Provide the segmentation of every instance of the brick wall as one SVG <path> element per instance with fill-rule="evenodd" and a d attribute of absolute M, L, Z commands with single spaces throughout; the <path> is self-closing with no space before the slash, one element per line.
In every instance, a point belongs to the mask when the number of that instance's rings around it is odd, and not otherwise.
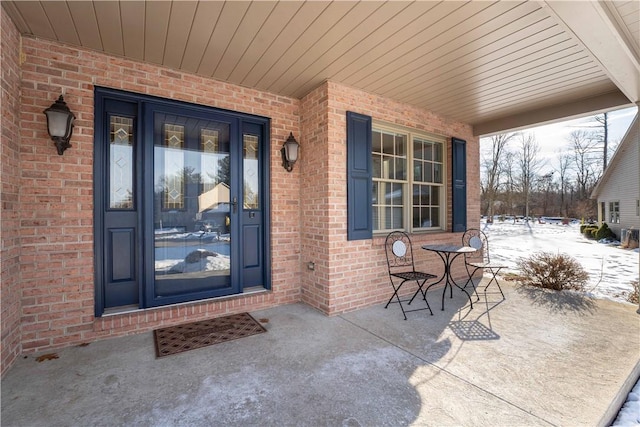
<path fill-rule="evenodd" d="M 299 101 L 160 67 L 128 60 L 38 39 L 24 38 L 22 46 L 27 59 L 22 68 L 21 160 L 19 169 L 22 182 L 20 212 L 22 295 L 22 347 L 25 352 L 54 348 L 110 336 L 141 332 L 160 326 L 299 301 L 299 234 L 299 168 L 288 174 L 281 166 L 280 147 L 290 132 L 300 135 Z M 272 247 L 279 250 L 273 251 L 272 276 L 272 292 L 157 309 L 94 319 L 93 188 L 93 85 L 113 88 L 270 117 L 271 132 Z M 59 157 L 47 134 L 45 117 L 42 113 L 62 92 L 70 109 L 77 115 L 71 148 Z"/>
<path fill-rule="evenodd" d="M 305 163 L 303 183 L 303 226 L 302 250 L 304 294 L 303 300 L 331 315 L 386 301 L 391 294 L 384 251 L 384 237 L 377 237 L 371 240 L 347 241 L 346 227 L 347 217 L 346 180 L 346 111 L 352 111 L 372 116 L 376 120 L 437 134 L 448 138 L 447 153 L 447 165 L 451 164 L 450 138 L 454 136 L 467 140 L 467 205 L 469 226 L 478 226 L 480 200 L 478 147 L 479 139 L 473 136 L 471 126 L 450 120 L 432 113 L 328 81 L 324 86 L 311 93 L 303 101 L 303 129 L 314 129 L 320 135 L 326 127 L 326 140 L 310 138 L 304 142 L 314 144 L 312 165 Z M 439 232 L 412 235 L 414 247 L 429 243 L 461 243 L 461 233 Z M 442 273 L 443 267 L 438 255 L 417 249 L 415 253 L 418 268 L 438 274 Z M 447 180 L 447 225 L 451 228 L 451 179 L 449 166 Z M 322 103 L 321 112 L 327 104 L 327 115 L 317 114 L 312 118 L 305 116 L 314 103 Z M 466 275 L 461 259 L 457 259 L 453 269 L 454 278 Z M 316 262 L 316 271 L 305 271 L 304 264 L 311 260 Z M 309 233 L 313 226 L 319 229 L 317 233 Z"/>
<path fill-rule="evenodd" d="M 1 310 L 0 314 L 1 324 L 1 359 L 0 371 L 2 376 L 15 359 L 21 352 L 20 337 L 20 264 L 19 200 L 20 178 L 18 172 L 20 158 L 19 154 L 20 142 L 19 128 L 20 110 L 20 77 L 19 54 L 20 37 L 15 25 L 0 6 L 1 33 L 0 37 L 1 99 L 0 105 L 2 109 L 0 144 L 0 166 L 1 182 L 0 195 L 1 199 L 0 220 L 1 249 L 0 256 Z"/>
<path fill-rule="evenodd" d="M 327 109 L 328 108 L 327 85 L 323 84 L 302 99 L 302 129 L 304 141 L 301 170 L 301 191 L 300 198 L 302 228 L 301 243 L 302 263 L 301 270 L 302 301 L 326 313 L 330 311 L 329 238 L 332 210 L 330 203 L 329 182 L 331 178 L 329 160 Z M 310 270 L 308 266 L 309 261 L 313 263 L 314 269 Z"/>
<path fill-rule="evenodd" d="M 478 158 L 478 140 L 472 136 L 471 127 L 424 111 L 330 82 L 324 84 L 299 101 L 156 66 L 118 58 L 39 39 L 25 38 L 22 42 L 26 60 L 22 67 L 21 92 L 15 91 L 14 98 L 20 98 L 20 140 L 7 161 L 3 150 L 3 170 L 15 158 L 14 183 L 21 183 L 19 203 L 7 205 L 19 231 L 10 249 L 20 250 L 20 258 L 3 258 L 3 271 L 13 268 L 14 297 L 14 311 L 20 312 L 20 323 L 14 320 L 13 337 L 19 337 L 15 352 L 33 352 L 114 336 L 147 331 L 157 327 L 243 311 L 249 311 L 302 300 L 330 315 L 385 301 L 390 295 L 382 238 L 351 242 L 346 241 L 346 110 L 372 115 L 375 119 L 451 137 L 455 136 L 468 140 L 468 211 L 471 226 L 479 210 Z M 94 319 L 93 188 L 93 90 L 95 85 L 125 90 L 269 117 L 271 121 L 271 172 L 272 292 L 164 307 Z M 71 148 L 59 157 L 46 132 L 45 110 L 61 92 L 77 119 Z M 291 131 L 301 143 L 301 158 L 290 174 L 281 167 L 280 147 Z M 460 242 L 460 233 L 426 233 L 414 236 L 414 244 Z M 418 249 L 418 267 L 437 272 L 442 269 L 439 258 Z M 5 326 L 3 317 L 3 362 L 5 351 Z M 3 275 L 3 314 L 5 309 L 5 283 Z M 307 268 L 308 261 L 316 263 L 313 270 Z M 453 274 L 462 276 L 459 264 Z"/>

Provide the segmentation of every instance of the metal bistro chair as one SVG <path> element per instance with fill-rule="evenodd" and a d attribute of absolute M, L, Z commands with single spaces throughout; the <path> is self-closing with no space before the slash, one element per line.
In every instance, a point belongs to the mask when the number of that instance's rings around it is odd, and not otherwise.
<path fill-rule="evenodd" d="M 488 241 L 485 233 L 477 229 L 469 229 L 463 234 L 462 241 L 463 245 L 473 247 L 477 251 L 465 255 L 465 266 L 470 278 L 465 282 L 464 289 L 470 282 L 479 299 L 476 288 L 473 282 L 473 276 L 478 269 L 488 270 L 492 274 L 492 278 L 484 289 L 485 293 L 489 285 L 493 282 L 496 284 L 504 300 L 504 294 L 497 280 L 496 276 L 502 268 L 506 268 L 506 266 L 491 262 Z"/>
<path fill-rule="evenodd" d="M 386 239 L 385 244 L 385 249 L 387 260 L 390 279 L 394 292 L 385 307 L 385 309 L 393 302 L 399 304 L 406 321 L 407 319 L 406 313 L 409 312 L 428 309 L 433 316 L 433 314 L 426 298 L 426 294 L 423 287 L 427 280 L 438 277 L 424 272 L 416 271 L 413 258 L 413 251 L 411 241 L 408 235 L 403 232 L 396 231 L 389 234 Z M 417 282 L 418 288 L 411 299 L 400 300 L 399 292 L 404 283 L 413 281 Z M 409 305 L 420 292 L 428 307 L 409 310 L 405 310 L 402 303 L 406 301 Z M 396 287 L 399 278 L 401 280 Z"/>

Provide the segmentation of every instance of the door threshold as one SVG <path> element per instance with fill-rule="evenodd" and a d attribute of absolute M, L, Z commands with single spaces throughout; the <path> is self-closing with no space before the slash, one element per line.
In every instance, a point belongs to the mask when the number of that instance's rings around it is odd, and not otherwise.
<path fill-rule="evenodd" d="M 252 295 L 271 292 L 271 291 L 261 286 L 255 286 L 246 289 L 241 293 L 193 301 L 191 301 L 154 307 L 142 308 L 136 305 L 130 305 L 106 309 L 101 317 L 111 317 L 126 314 L 162 309 L 170 307 L 176 307 L 216 301 L 227 300 Z"/>

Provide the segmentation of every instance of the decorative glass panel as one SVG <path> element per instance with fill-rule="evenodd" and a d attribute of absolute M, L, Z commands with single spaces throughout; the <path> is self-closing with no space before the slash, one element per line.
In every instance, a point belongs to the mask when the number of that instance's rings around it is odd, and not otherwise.
<path fill-rule="evenodd" d="M 125 210 L 134 208 L 134 189 L 133 185 L 134 165 L 133 150 L 134 146 L 133 125 L 133 119 L 125 117 L 111 116 L 110 118 L 109 187 L 109 208 L 114 209 L 121 209 Z"/>
<path fill-rule="evenodd" d="M 253 209 L 259 209 L 259 173 L 258 150 L 259 141 L 257 136 L 251 135 L 244 135 L 243 140 L 243 208 L 248 210 Z"/>
<path fill-rule="evenodd" d="M 165 124 L 165 137 L 164 141 L 166 149 L 164 172 L 165 170 L 164 208 L 169 210 L 174 209 L 184 209 L 184 191 L 185 187 L 184 176 L 186 172 L 185 168 L 183 151 L 184 141 L 184 126 L 179 125 Z"/>
<path fill-rule="evenodd" d="M 219 135 L 218 131 L 204 128 L 205 129 L 201 129 L 201 153 L 202 151 L 201 164 L 202 175 L 201 177 L 203 185 L 203 193 L 213 189 L 217 183 L 217 175 L 215 172 L 218 168 L 215 154 L 219 152 Z"/>

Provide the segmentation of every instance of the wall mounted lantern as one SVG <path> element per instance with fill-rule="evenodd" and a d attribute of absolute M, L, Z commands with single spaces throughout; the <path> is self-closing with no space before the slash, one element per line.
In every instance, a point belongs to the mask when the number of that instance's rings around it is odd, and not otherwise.
<path fill-rule="evenodd" d="M 48 133 L 56 146 L 58 154 L 62 155 L 65 150 L 72 146 L 69 142 L 73 131 L 75 116 L 70 110 L 64 100 L 62 95 L 60 95 L 57 101 L 44 111 L 47 118 Z"/>
<path fill-rule="evenodd" d="M 299 149 L 299 144 L 296 140 L 291 132 L 289 136 L 283 145 L 281 149 L 282 156 L 283 160 L 282 164 L 285 169 L 289 172 L 291 172 L 295 163 L 298 159 Z"/>

